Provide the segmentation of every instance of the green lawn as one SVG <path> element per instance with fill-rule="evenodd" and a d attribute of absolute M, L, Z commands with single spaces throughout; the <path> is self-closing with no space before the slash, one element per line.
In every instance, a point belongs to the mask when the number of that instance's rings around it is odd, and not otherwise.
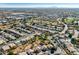
<path fill-rule="evenodd" d="M 64 18 L 64 22 L 68 24 L 73 23 L 74 22 L 74 18 L 69 17 L 65 19 Z"/>

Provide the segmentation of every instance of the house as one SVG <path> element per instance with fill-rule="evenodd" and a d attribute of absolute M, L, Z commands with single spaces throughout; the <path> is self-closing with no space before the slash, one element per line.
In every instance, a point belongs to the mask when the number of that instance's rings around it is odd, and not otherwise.
<path fill-rule="evenodd" d="M 16 46 L 17 45 L 13 43 L 9 43 L 11 44 L 8 44 L 10 48 L 15 48 Z"/>
<path fill-rule="evenodd" d="M 75 26 L 76 25 L 79 25 L 79 21 L 74 21 Z"/>
<path fill-rule="evenodd" d="M 6 45 L 2 47 L 2 50 L 5 51 L 9 50 L 11 48 L 7 45 Z"/>
<path fill-rule="evenodd" d="M 0 45 L 4 43 L 5 43 L 5 41 L 1 39 L 0 40 Z"/>

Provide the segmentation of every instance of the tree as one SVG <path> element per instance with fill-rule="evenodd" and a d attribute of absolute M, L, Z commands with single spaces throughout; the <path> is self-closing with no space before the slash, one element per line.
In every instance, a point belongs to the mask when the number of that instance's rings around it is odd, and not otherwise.
<path fill-rule="evenodd" d="M 15 54 L 11 51 L 9 51 L 8 55 L 13 55 Z"/>
<path fill-rule="evenodd" d="M 68 37 L 71 38 L 72 38 L 72 34 L 70 32 Z"/>
<path fill-rule="evenodd" d="M 64 43 L 63 46 L 64 48 L 68 48 L 67 47 Z"/>
<path fill-rule="evenodd" d="M 35 39 L 38 40 L 39 40 L 39 36 L 37 35 L 35 35 Z"/>
<path fill-rule="evenodd" d="M 76 44 L 76 39 L 74 38 L 72 38 L 71 41 L 72 44 Z"/>
<path fill-rule="evenodd" d="M 0 31 L 2 31 L 1 28 Z"/>
<path fill-rule="evenodd" d="M 39 37 L 41 37 L 41 39 L 46 40 L 47 39 L 47 35 L 43 34 Z"/>

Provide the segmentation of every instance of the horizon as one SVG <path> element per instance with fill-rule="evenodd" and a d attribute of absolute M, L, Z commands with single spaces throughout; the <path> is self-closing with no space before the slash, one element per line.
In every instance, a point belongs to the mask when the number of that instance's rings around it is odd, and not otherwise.
<path fill-rule="evenodd" d="M 0 8 L 79 8 L 79 3 L 0 3 Z"/>

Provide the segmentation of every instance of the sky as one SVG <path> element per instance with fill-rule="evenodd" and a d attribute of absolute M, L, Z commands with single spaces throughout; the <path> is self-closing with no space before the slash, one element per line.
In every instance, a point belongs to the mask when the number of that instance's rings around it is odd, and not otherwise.
<path fill-rule="evenodd" d="M 79 0 L 0 0 L 0 3 L 79 3 Z"/>
<path fill-rule="evenodd" d="M 79 8 L 79 3 L 0 3 L 0 8 Z"/>

